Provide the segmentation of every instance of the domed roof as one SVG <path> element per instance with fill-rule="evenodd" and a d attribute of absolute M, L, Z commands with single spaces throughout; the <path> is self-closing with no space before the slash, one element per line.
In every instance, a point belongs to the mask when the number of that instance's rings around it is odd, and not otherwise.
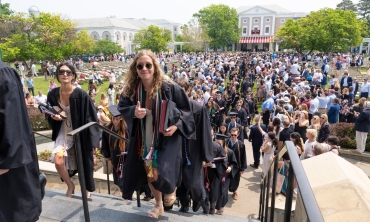
<path fill-rule="evenodd" d="M 39 12 L 39 9 L 35 6 L 31 6 L 30 8 L 29 6 L 28 12 L 30 13 L 35 12 Z"/>

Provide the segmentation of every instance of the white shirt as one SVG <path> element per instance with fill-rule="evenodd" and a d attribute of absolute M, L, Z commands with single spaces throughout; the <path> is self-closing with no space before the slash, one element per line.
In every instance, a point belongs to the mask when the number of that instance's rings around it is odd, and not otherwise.
<path fill-rule="evenodd" d="M 39 96 L 39 95 L 35 97 L 35 104 L 45 103 L 45 105 L 47 101 L 47 97 L 44 95 Z"/>
<path fill-rule="evenodd" d="M 370 84 L 368 83 L 363 83 L 360 89 L 360 92 L 366 92 L 364 93 L 368 92 L 370 95 Z"/>
<path fill-rule="evenodd" d="M 293 64 L 290 69 L 290 72 L 293 74 L 300 74 L 298 73 L 299 65 L 297 64 Z"/>
<path fill-rule="evenodd" d="M 322 73 L 320 72 L 316 73 L 315 72 L 313 78 L 315 78 L 317 79 L 317 81 L 321 82 L 323 77 Z"/>
<path fill-rule="evenodd" d="M 314 112 L 318 111 L 319 103 L 319 101 L 316 97 L 314 100 L 313 98 L 310 102 L 310 107 L 308 113 L 311 114 L 316 113 Z"/>

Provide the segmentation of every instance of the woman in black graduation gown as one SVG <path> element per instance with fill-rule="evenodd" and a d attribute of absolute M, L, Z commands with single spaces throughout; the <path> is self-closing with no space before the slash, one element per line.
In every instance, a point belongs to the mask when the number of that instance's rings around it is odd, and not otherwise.
<path fill-rule="evenodd" d="M 102 154 L 106 159 L 110 161 L 113 167 L 113 173 L 114 182 L 120 189 L 122 192 L 123 182 L 122 178 L 123 176 L 123 171 L 122 171 L 125 166 L 125 158 L 126 145 L 125 141 L 118 139 L 110 134 L 103 131 L 102 136 L 102 145 L 101 150 Z M 113 105 L 107 108 L 112 116 L 111 120 L 111 124 L 108 125 L 107 128 L 112 131 L 125 138 L 128 138 L 127 132 L 127 128 L 126 123 L 117 109 L 117 105 Z"/>
<path fill-rule="evenodd" d="M 52 139 L 56 144 L 53 150 L 53 157 L 57 171 L 61 177 L 66 183 L 68 187 L 66 196 L 71 197 L 74 192 L 75 186 L 69 177 L 77 173 L 77 165 L 75 156 L 74 141 L 66 135 L 70 131 L 78 128 L 90 122 L 98 122 L 96 108 L 93 102 L 87 93 L 83 90 L 72 86 L 77 77 L 75 68 L 67 63 L 62 63 L 57 66 L 56 75 L 57 80 L 61 83 L 61 87 L 56 88 L 49 92 L 47 98 L 48 103 L 55 108 L 68 114 L 66 119 L 62 119 L 60 115 L 48 116 L 48 121 L 52 129 Z M 82 153 L 87 193 L 87 197 L 91 197 L 89 192 L 95 191 L 95 186 L 93 178 L 94 165 L 93 158 L 93 149 L 99 148 L 100 133 L 97 127 L 91 127 L 79 133 Z M 73 168 L 66 168 L 76 166 Z"/>
<path fill-rule="evenodd" d="M 227 159 L 226 158 L 227 164 L 227 168 L 222 177 L 220 185 L 221 186 L 220 193 L 218 196 L 216 207 L 217 211 L 216 213 L 222 215 L 224 210 L 224 206 L 227 204 L 228 200 L 228 191 L 231 179 L 235 177 L 239 170 L 238 168 L 238 164 L 234 153 L 231 149 L 227 148 L 226 144 L 225 139 L 228 139 L 224 135 L 216 134 L 215 139 L 216 137 L 216 142 L 220 144 L 224 149 Z"/>
<path fill-rule="evenodd" d="M 188 98 L 183 90 L 164 75 L 154 54 L 148 50 L 143 50 L 136 55 L 125 78 L 123 90 L 118 107 L 118 109 L 126 121 L 131 141 L 128 150 L 126 165 L 123 175 L 123 181 L 130 181 L 123 184 L 123 199 L 132 199 L 132 195 L 135 190 L 140 190 L 143 184 L 148 182 L 157 204 L 148 212 L 148 216 L 156 218 L 164 212 L 162 205 L 171 206 L 175 200 L 175 195 L 176 187 L 181 184 L 182 145 L 182 137 L 189 139 L 195 139 L 195 125 Z M 164 100 L 169 100 L 176 104 L 177 109 L 182 113 L 176 118 L 168 120 L 174 124 L 169 124 L 168 128 L 162 133 L 159 133 L 160 115 L 165 114 L 161 108 L 161 102 Z M 164 193 L 164 203 L 162 203 L 162 193 Z"/>

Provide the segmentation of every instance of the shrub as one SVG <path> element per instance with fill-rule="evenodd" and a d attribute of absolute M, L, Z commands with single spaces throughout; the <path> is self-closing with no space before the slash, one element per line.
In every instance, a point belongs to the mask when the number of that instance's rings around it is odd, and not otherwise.
<path fill-rule="evenodd" d="M 339 144 L 342 148 L 355 149 L 357 148 L 356 141 L 356 132 L 354 129 L 354 124 L 352 123 L 339 123 L 331 127 L 331 131 L 330 135 L 334 135 L 338 137 L 339 139 Z M 367 139 L 365 147 L 366 151 L 370 151 L 370 134 L 369 132 Z"/>
<path fill-rule="evenodd" d="M 39 108 L 31 107 L 27 107 L 28 113 L 33 131 L 47 130 L 51 129 L 50 128 L 49 124 L 44 114 L 41 113 L 38 109 Z"/>

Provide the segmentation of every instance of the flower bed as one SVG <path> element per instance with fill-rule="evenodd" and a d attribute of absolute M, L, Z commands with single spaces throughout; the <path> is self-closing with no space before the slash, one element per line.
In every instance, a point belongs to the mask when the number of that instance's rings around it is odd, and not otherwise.
<path fill-rule="evenodd" d="M 356 149 L 356 132 L 354 129 L 354 124 L 350 123 L 339 123 L 334 126 L 331 127 L 331 131 L 330 135 L 334 135 L 338 137 L 339 139 L 339 144 L 342 148 L 355 149 Z M 366 151 L 370 151 L 370 134 L 369 132 L 367 139 L 365 149 Z"/>
<path fill-rule="evenodd" d="M 33 131 L 48 130 L 50 130 L 51 129 L 47 120 L 44 114 L 41 113 L 38 108 L 32 107 L 27 107 L 28 113 Z"/>

